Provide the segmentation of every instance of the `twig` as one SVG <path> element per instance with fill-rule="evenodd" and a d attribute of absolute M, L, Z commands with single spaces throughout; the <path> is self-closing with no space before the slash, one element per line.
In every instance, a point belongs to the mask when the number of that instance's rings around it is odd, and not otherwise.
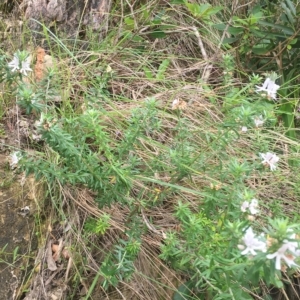
<path fill-rule="evenodd" d="M 72 259 L 70 256 L 69 258 L 66 270 L 65 278 L 65 282 L 69 281 L 68 280 L 69 274 L 72 264 Z"/>
<path fill-rule="evenodd" d="M 207 83 L 208 78 L 209 79 L 213 65 L 209 63 L 208 62 L 209 59 L 206 51 L 201 38 L 198 30 L 196 27 L 192 27 L 192 29 L 194 33 L 197 38 L 199 47 L 201 51 L 203 57 L 207 64 L 206 65 L 204 69 L 202 76 L 201 80 L 202 78 L 203 83 Z M 191 104 L 193 101 L 194 100 L 190 100 L 189 104 Z"/>
<path fill-rule="evenodd" d="M 205 60 L 208 60 L 208 56 L 205 49 L 201 38 L 198 30 L 196 27 L 192 27 L 192 29 L 194 32 L 198 40 L 198 44 L 201 51 L 202 55 Z"/>
<path fill-rule="evenodd" d="M 208 56 L 203 44 L 203 43 L 198 30 L 196 27 L 192 27 L 193 31 L 197 38 L 199 47 L 201 51 L 203 57 L 206 62 L 207 60 L 207 64 L 204 70 L 202 77 L 203 82 L 206 83 L 211 74 L 212 64 L 209 64 L 208 61 Z"/>
<path fill-rule="evenodd" d="M 143 210 L 141 209 L 142 216 L 145 223 L 148 229 L 153 232 L 160 235 L 165 239 L 166 239 L 166 235 L 162 230 L 160 231 L 155 228 L 152 224 L 150 224 L 147 218 L 144 214 Z"/>

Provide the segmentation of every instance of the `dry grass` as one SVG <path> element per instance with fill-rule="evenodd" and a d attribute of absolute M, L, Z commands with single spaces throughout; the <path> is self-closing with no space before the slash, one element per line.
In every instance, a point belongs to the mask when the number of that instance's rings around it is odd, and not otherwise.
<path fill-rule="evenodd" d="M 141 106 L 143 101 L 150 95 L 157 99 L 164 130 L 157 136 L 149 136 L 157 142 L 141 141 L 141 148 L 136 152 L 145 163 L 154 156 L 172 145 L 172 131 L 177 121 L 170 109 L 171 101 L 176 98 L 182 99 L 188 103 L 188 108 L 181 112 L 189 125 L 189 130 L 193 132 L 194 142 L 200 146 L 202 151 L 210 151 L 210 145 L 204 139 L 203 133 L 218 133 L 217 125 L 223 120 L 223 115 L 216 105 L 211 104 L 209 97 L 215 95 L 217 89 L 206 92 L 200 85 L 196 83 L 197 77 L 184 77 L 181 71 L 177 78 L 172 74 L 171 84 L 169 83 L 168 88 L 139 77 L 134 70 L 110 60 L 108 61 L 117 76 L 110 83 L 111 92 L 116 101 L 102 103 L 107 113 L 101 122 L 106 126 L 113 139 L 117 131 L 121 130 L 124 123 L 133 109 Z M 202 173 L 195 173 L 190 180 L 180 181 L 181 186 L 189 189 L 189 191 L 181 190 L 178 194 L 171 193 L 161 204 L 156 207 L 139 212 L 140 217 L 145 216 L 147 221 L 151 220 L 151 228 L 144 219 L 146 230 L 142 237 L 142 244 L 141 251 L 135 262 L 135 272 L 129 282 L 121 282 L 117 288 L 112 288 L 105 292 L 101 287 L 101 275 L 92 295 L 92 299 L 171 299 L 174 292 L 187 278 L 173 270 L 158 258 L 164 233 L 176 230 L 178 222 L 174 217 L 174 207 L 179 199 L 190 202 L 192 207 L 196 211 L 199 206 L 199 194 L 202 188 L 208 188 L 211 182 L 215 184 L 230 185 L 225 181 L 221 181 L 217 176 L 213 178 Z M 64 186 L 59 191 L 62 203 L 59 207 L 63 212 L 64 217 L 72 224 L 72 232 L 63 237 L 67 246 L 71 249 L 73 263 L 68 272 L 69 277 L 64 279 L 66 283 L 75 274 L 81 278 L 77 293 L 89 287 L 104 257 L 118 240 L 123 237 L 130 212 L 127 207 L 117 204 L 100 209 L 95 202 L 93 193 L 86 189 L 73 188 Z M 267 201 L 286 201 L 292 203 L 296 200 L 292 188 L 287 185 L 288 180 L 293 171 L 288 167 L 287 160 L 289 156 L 289 140 L 279 133 L 277 139 L 270 131 L 270 138 L 276 139 L 272 142 L 276 151 L 284 153 L 281 168 L 286 170 L 277 177 L 271 173 L 262 177 L 255 173 L 247 185 L 258 192 L 258 196 Z M 243 138 L 239 139 L 234 147 L 228 146 L 227 151 L 228 155 L 241 157 L 241 162 L 246 156 L 250 162 L 257 158 L 257 147 L 250 141 L 256 137 L 254 131 Z M 89 234 L 88 240 L 83 228 L 84 221 L 90 216 L 101 217 L 105 212 L 111 216 L 110 229 L 101 237 Z M 132 191 L 139 191 L 144 189 L 144 193 L 141 197 L 150 201 L 156 196 L 152 186 L 137 180 Z M 164 173 L 155 175 L 157 180 L 168 183 L 171 177 Z M 217 152 L 211 154 L 211 159 L 205 162 L 209 166 L 215 165 Z M 73 67 L 71 82 L 76 79 L 76 67 Z M 78 108 L 84 101 L 76 96 L 76 104 Z M 119 101 L 120 94 L 131 100 L 124 102 Z M 79 80 L 75 90 L 84 90 Z M 292 205 L 287 205 L 286 215 L 293 209 Z M 271 215 L 267 205 L 265 209 L 267 215 Z M 282 181 L 283 173 L 287 180 Z M 123 81 L 119 81 L 119 73 Z"/>
<path fill-rule="evenodd" d="M 186 119 L 186 127 L 191 133 L 194 142 L 199 148 L 199 152 L 208 152 L 206 166 L 212 169 L 218 164 L 218 151 L 214 152 L 206 138 L 206 133 L 220 137 L 219 125 L 225 118 L 221 107 L 224 87 L 221 86 L 222 72 L 219 66 L 223 53 L 218 46 L 218 33 L 212 32 L 211 39 L 195 35 L 192 23 L 188 25 L 186 13 L 174 10 L 172 22 L 177 24 L 177 30 L 171 31 L 165 39 L 157 39 L 153 41 L 147 37 L 147 26 L 139 28 L 140 32 L 145 32 L 146 50 L 138 54 L 133 47 L 126 46 L 126 50 L 116 46 L 113 50 L 104 47 L 97 51 L 79 51 L 70 58 L 57 58 L 57 77 L 62 79 L 59 92 L 62 97 L 61 112 L 68 112 L 68 106 L 72 108 L 72 113 L 82 113 L 85 109 L 85 95 L 91 87 L 97 88 L 95 78 L 102 75 L 108 64 L 114 72 L 108 84 L 109 99 L 100 97 L 98 103 L 105 112 L 101 124 L 105 125 L 111 137 L 112 146 L 118 138 L 122 138 L 122 132 L 133 109 L 143 106 L 144 101 L 150 96 L 156 99 L 163 130 L 158 133 L 148 134 L 147 139 L 140 140 L 140 145 L 136 152 L 141 160 L 145 163 L 162 153 L 167 153 L 173 142 L 173 131 L 179 119 L 171 108 L 174 98 L 187 102 L 187 108 L 179 113 Z M 44 207 L 50 214 L 45 222 L 50 224 L 52 229 L 44 233 L 44 250 L 50 239 L 54 242 L 63 239 L 65 247 L 69 249 L 70 259 L 61 261 L 62 268 L 54 275 L 47 271 L 46 260 L 47 250 L 38 257 L 41 263 L 38 275 L 33 278 L 32 287 L 42 300 L 51 295 L 48 288 L 42 289 L 41 285 L 51 281 L 52 291 L 59 286 L 63 292 L 59 295 L 60 299 L 67 298 L 66 294 L 73 294 L 75 299 L 79 299 L 87 292 L 105 256 L 127 229 L 126 225 L 131 213 L 129 208 L 117 202 L 110 207 L 99 208 L 93 192 L 83 187 L 61 186 L 58 182 L 55 190 L 51 191 L 50 202 Z M 139 206 L 137 212 L 145 227 L 141 250 L 134 264 L 135 272 L 129 282 L 123 281 L 115 288 L 104 291 L 101 286 L 102 278 L 100 277 L 91 299 L 139 299 L 143 300 L 170 299 L 179 286 L 187 280 L 185 276 L 174 270 L 159 259 L 160 248 L 166 232 L 178 230 L 178 222 L 174 216 L 174 208 L 180 198 L 189 203 L 196 212 L 203 199 L 202 191 L 211 184 L 229 186 L 230 180 L 220 178 L 217 174 L 207 173 L 194 170 L 193 175 L 189 178 L 173 183 L 181 186 L 177 191 L 169 192 L 167 187 L 172 177 L 168 172 L 156 173 L 152 179 L 164 184 L 158 185 L 136 177 L 132 191 L 132 198 L 139 196 L 142 200 L 151 202 L 157 195 L 155 189 L 160 188 L 159 193 L 166 192 L 164 200 L 154 207 L 143 209 Z M 266 202 L 265 212 L 271 216 L 268 201 L 287 203 L 285 214 L 289 216 L 294 209 L 297 195 L 294 191 L 294 182 L 298 182 L 288 164 L 292 142 L 284 136 L 283 132 L 270 132 L 268 137 L 275 151 L 283 154 L 280 166 L 283 171 L 278 175 L 268 174 L 263 177 L 255 173 L 247 183 L 250 188 L 257 191 L 257 195 Z M 256 134 L 254 130 L 228 147 L 225 152 L 229 156 L 238 156 L 241 162 L 247 158 L 250 163 L 257 159 L 258 145 L 253 144 Z M 102 236 L 85 232 L 84 223 L 90 217 L 100 218 L 105 213 L 111 216 L 109 230 Z M 146 78 L 143 67 L 148 67 L 154 75 L 164 58 L 170 58 L 170 64 L 164 80 Z M 131 17 L 139 16 L 137 11 L 132 11 Z M 241 82 L 238 75 L 235 83 L 238 87 Z M 149 6 L 155 6 L 158 1 L 150 1 Z M 162 1 L 164 6 L 169 7 L 167 1 Z M 48 159 L 54 158 L 47 152 Z M 65 232 L 66 224 L 71 226 Z M 62 219 L 67 223 L 61 225 Z"/>

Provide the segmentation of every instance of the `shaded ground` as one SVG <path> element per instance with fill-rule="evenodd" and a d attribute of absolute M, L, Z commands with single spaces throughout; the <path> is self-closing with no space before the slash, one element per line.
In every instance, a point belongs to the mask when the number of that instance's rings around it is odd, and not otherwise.
<path fill-rule="evenodd" d="M 37 239 L 35 238 L 34 231 L 35 222 L 33 214 L 36 206 L 35 199 L 34 183 L 32 179 L 27 178 L 25 183 L 21 175 L 14 174 L 9 168 L 7 155 L 0 154 L 0 223 L 1 221 L 0 237 L 0 299 L 17 299 L 21 294 L 23 288 L 26 288 L 26 279 L 33 268 L 34 257 L 31 252 L 37 248 Z"/>

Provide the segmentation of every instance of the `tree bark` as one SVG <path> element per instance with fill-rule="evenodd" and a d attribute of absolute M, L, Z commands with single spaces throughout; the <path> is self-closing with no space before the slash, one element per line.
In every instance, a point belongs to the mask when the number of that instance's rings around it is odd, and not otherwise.
<path fill-rule="evenodd" d="M 69 38 L 74 38 L 87 27 L 99 33 L 99 38 L 101 38 L 103 32 L 107 31 L 108 15 L 111 3 L 111 0 L 23 0 L 22 6 L 25 10 L 25 18 L 28 22 L 28 26 L 32 31 L 35 38 L 41 38 L 42 24 L 46 25 L 50 30 L 54 30 L 59 37 L 63 33 Z"/>

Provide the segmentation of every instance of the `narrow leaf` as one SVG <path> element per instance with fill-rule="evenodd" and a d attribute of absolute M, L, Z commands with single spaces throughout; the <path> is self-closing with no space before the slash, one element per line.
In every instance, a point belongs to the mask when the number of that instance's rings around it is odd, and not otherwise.
<path fill-rule="evenodd" d="M 170 61 L 169 59 L 164 59 L 166 60 L 163 60 L 159 67 L 158 71 L 156 75 L 156 79 L 160 79 L 159 80 L 166 78 L 165 77 L 164 75 L 169 65 Z"/>
<path fill-rule="evenodd" d="M 144 66 L 143 68 L 145 75 L 147 79 L 153 79 L 154 77 L 151 71 L 148 67 Z"/>

